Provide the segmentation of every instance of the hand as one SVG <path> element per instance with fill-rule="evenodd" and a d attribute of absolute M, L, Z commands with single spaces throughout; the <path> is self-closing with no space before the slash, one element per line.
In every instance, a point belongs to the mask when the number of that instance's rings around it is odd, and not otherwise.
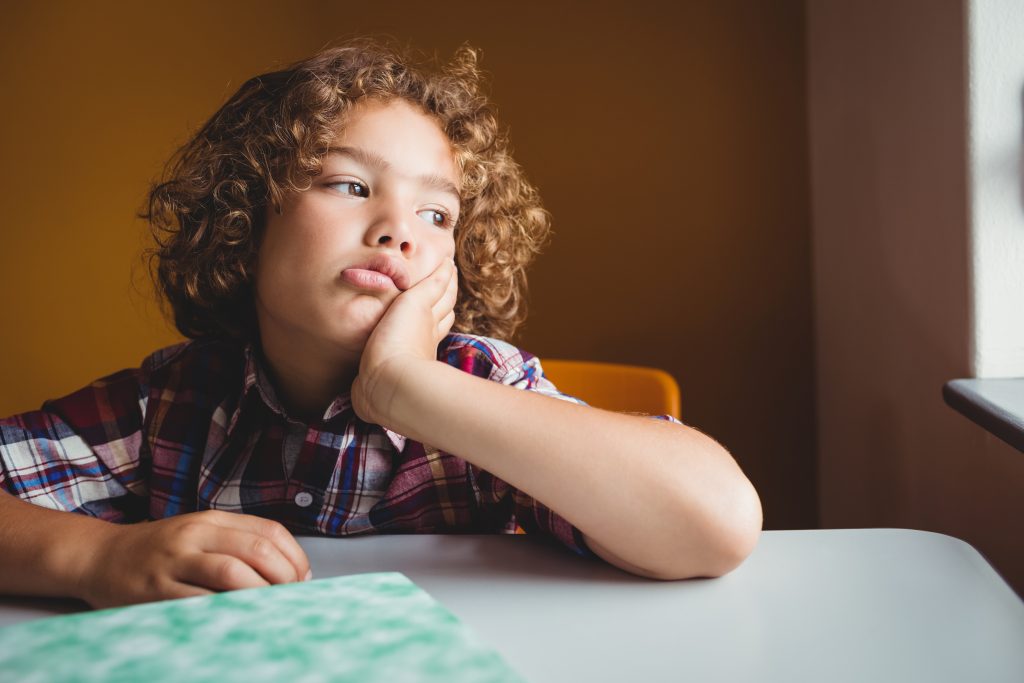
<path fill-rule="evenodd" d="M 457 270 L 452 259 L 445 259 L 431 274 L 396 297 L 372 332 L 362 353 L 358 375 L 352 385 L 352 401 L 355 412 L 364 421 L 379 424 L 386 423 L 391 403 L 411 363 L 436 360 L 437 346 L 450 330 L 455 320 L 454 308 L 458 290 Z"/>
<path fill-rule="evenodd" d="M 80 578 L 78 595 L 96 608 L 209 594 L 213 592 L 257 587 L 305 580 L 308 576 L 309 564 L 307 557 L 292 535 L 280 523 L 254 516 L 220 511 L 204 511 L 133 525 L 111 525 L 88 555 Z"/>

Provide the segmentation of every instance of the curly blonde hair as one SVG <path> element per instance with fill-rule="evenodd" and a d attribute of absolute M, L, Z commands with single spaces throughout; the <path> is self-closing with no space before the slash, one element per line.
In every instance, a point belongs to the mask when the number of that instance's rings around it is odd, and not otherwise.
<path fill-rule="evenodd" d="M 451 143 L 455 161 L 462 174 L 461 211 L 455 234 L 456 262 L 461 272 L 454 331 L 510 339 L 526 317 L 526 269 L 548 238 L 551 223 L 536 191 L 511 156 L 507 135 L 499 126 L 492 105 L 482 91 L 484 78 L 475 48 L 463 45 L 449 63 L 438 68 L 414 57 L 411 51 L 390 47 L 372 39 L 362 39 L 324 50 L 285 69 L 250 78 L 169 161 L 162 180 L 151 188 L 146 207 L 139 216 L 148 220 L 157 245 L 147 253 L 156 287 L 170 308 L 178 331 L 190 338 L 216 336 L 251 341 L 257 333 L 252 279 L 268 207 L 280 213 L 286 193 L 306 191 L 317 174 L 346 111 L 361 98 L 408 101 L 435 119 Z"/>

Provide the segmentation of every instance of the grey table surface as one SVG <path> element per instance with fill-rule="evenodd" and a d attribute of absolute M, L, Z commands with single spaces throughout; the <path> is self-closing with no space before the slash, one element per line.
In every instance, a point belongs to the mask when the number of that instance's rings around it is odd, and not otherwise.
<path fill-rule="evenodd" d="M 1024 604 L 976 550 L 960 540 L 934 533 L 898 529 L 765 531 L 752 556 L 737 570 L 719 579 L 660 582 L 633 577 L 603 563 L 574 556 L 563 549 L 526 536 L 377 536 L 340 539 L 299 538 L 312 562 L 314 578 L 377 571 L 401 571 L 450 609 L 505 658 L 529 682 L 615 681 L 901 681 L 1024 681 Z M 76 609 L 67 601 L 0 598 L 0 626 Z"/>

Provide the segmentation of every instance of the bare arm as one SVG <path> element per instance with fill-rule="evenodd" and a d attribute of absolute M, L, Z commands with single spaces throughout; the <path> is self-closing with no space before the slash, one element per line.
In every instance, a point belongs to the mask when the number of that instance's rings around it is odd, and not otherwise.
<path fill-rule="evenodd" d="M 591 549 L 613 564 L 640 575 L 665 579 L 720 575 L 733 569 L 751 552 L 761 532 L 761 506 L 755 490 L 727 451 L 707 436 L 683 426 L 571 404 L 474 377 L 433 359 L 432 350 L 451 325 L 455 288 L 454 268 L 442 266 L 431 276 L 396 299 L 368 342 L 353 392 L 354 406 L 362 417 L 466 459 L 542 502 L 581 529 Z"/>
<path fill-rule="evenodd" d="M 119 525 L 78 514 L 44 509 L 0 491 L 0 593 L 81 598 L 95 607 L 102 607 L 205 594 L 218 590 L 227 590 L 303 580 L 309 569 L 308 559 L 289 532 L 278 523 L 253 516 L 214 511 L 207 511 L 132 525 Z"/>
<path fill-rule="evenodd" d="M 609 562 L 634 573 L 657 578 L 680 578 L 721 575 L 737 566 L 752 550 L 761 529 L 761 511 L 757 494 L 728 453 L 712 439 L 683 426 L 581 406 L 519 390 L 469 375 L 442 363 L 404 364 L 395 380 L 397 388 L 382 422 L 393 430 L 465 458 L 549 506 L 582 530 L 589 546 Z"/>

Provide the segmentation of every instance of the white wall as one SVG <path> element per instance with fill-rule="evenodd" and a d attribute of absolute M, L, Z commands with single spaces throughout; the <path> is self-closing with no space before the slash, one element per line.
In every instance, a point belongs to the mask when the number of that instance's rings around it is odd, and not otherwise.
<path fill-rule="evenodd" d="M 1024 377 L 1024 178 L 1024 139 L 1024 4 L 1019 0 L 971 0 L 970 5 L 969 52 L 970 172 L 974 334 L 973 371 L 978 377 Z"/>
<path fill-rule="evenodd" d="M 1024 455 L 999 441 L 944 404 L 940 390 L 947 380 L 970 375 L 972 358 L 970 243 L 967 96 L 967 9 L 959 0 L 895 0 L 883 3 L 854 0 L 811 0 L 807 2 L 808 95 L 810 131 L 820 516 L 823 527 L 906 527 L 947 533 L 974 544 L 1024 595 L 1024 549 L 1020 542 L 1024 513 Z"/>

